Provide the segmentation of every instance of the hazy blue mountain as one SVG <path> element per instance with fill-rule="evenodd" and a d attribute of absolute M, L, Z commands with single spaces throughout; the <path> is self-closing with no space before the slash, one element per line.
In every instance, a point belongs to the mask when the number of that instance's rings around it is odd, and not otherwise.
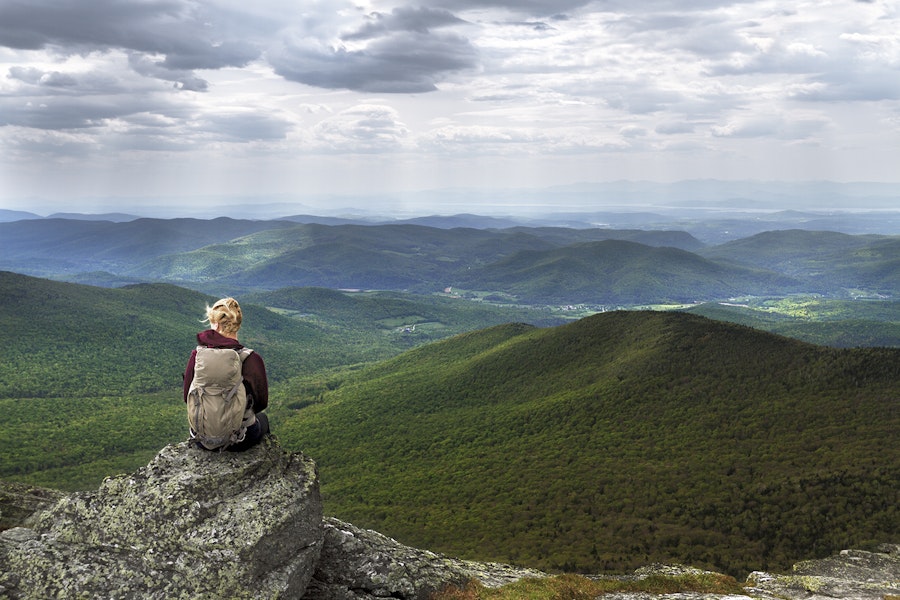
<path fill-rule="evenodd" d="M 156 256 L 193 250 L 213 243 L 226 241 L 255 232 L 268 229 L 290 227 L 290 223 L 274 221 L 241 221 L 224 218 L 205 220 L 184 218 L 168 220 L 154 219 L 139 219 L 127 222 L 89 221 L 70 219 L 45 219 L 0 223 L 0 267 L 39 276 L 48 276 L 104 270 L 123 275 L 127 269 Z"/>
<path fill-rule="evenodd" d="M 48 219 L 65 219 L 95 221 L 126 222 L 132 221 L 141 218 L 140 216 L 123 213 L 112 213 L 90 214 L 63 212 L 58 212 L 47 216 Z"/>
<path fill-rule="evenodd" d="M 0 209 L 0 222 L 8 222 L 29 219 L 37 219 L 42 218 L 38 215 L 30 212 L 4 209 Z"/>
<path fill-rule="evenodd" d="M 438 215 L 432 215 L 399 220 L 403 223 L 420 225 L 445 229 L 460 228 L 460 227 L 482 229 L 500 229 L 518 226 L 522 224 L 521 220 L 513 218 L 496 217 L 473 214 L 459 214 L 450 216 Z"/>
<path fill-rule="evenodd" d="M 338 225 L 376 225 L 386 223 L 381 219 L 373 220 L 361 218 L 337 217 L 310 215 L 294 215 L 290 216 L 280 217 L 276 220 L 288 221 L 294 223 L 307 224 Z"/>
<path fill-rule="evenodd" d="M 232 293 L 310 286 L 334 288 L 396 290 L 431 293 L 450 287 L 526 302 L 629 304 L 720 299 L 740 295 L 775 295 L 798 292 L 846 295 L 856 288 L 887 296 L 895 295 L 900 284 L 899 237 L 882 235 L 852 235 L 836 232 L 781 228 L 716 245 L 707 245 L 686 231 L 646 227 L 622 229 L 525 226 L 490 228 L 506 221 L 459 215 L 439 220 L 442 228 L 408 223 L 331 225 L 284 220 L 260 221 L 226 219 L 139 219 L 123 222 L 64 219 L 39 219 L 0 223 L 0 269 L 39 276 L 112 286 L 130 282 L 168 282 L 212 293 L 225 288 Z M 447 227 L 465 222 L 483 227 Z"/>

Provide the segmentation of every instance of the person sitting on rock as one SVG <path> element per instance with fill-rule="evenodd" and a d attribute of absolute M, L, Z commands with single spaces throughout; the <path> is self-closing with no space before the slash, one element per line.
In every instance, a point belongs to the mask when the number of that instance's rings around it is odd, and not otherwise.
<path fill-rule="evenodd" d="M 192 351 L 185 370 L 183 382 L 183 397 L 188 406 L 189 421 L 191 428 L 191 437 L 197 445 L 206 449 L 215 449 L 233 451 L 243 451 L 255 446 L 270 432 L 268 418 L 263 412 L 268 404 L 268 384 L 265 363 L 260 355 L 242 345 L 237 338 L 242 321 L 242 313 L 239 303 L 232 297 L 220 299 L 211 307 L 207 306 L 205 322 L 209 322 L 210 328 L 197 334 L 198 346 Z M 204 417 L 199 417 L 200 407 L 200 396 L 197 388 L 202 386 L 202 376 L 195 380 L 195 376 L 205 367 L 198 367 L 198 353 L 203 352 L 205 357 L 209 348 L 234 350 L 241 359 L 240 374 L 236 373 L 237 362 L 234 353 L 226 353 L 234 364 L 235 383 L 232 392 L 241 392 L 238 396 L 246 395 L 246 402 L 242 416 L 236 416 L 237 424 L 227 438 L 210 443 L 202 433 Z M 242 379 L 243 390 L 237 389 Z M 203 411 L 213 412 L 204 405 Z M 235 406 L 235 410 L 240 412 L 241 406 Z M 221 386 L 218 390 L 221 395 Z"/>

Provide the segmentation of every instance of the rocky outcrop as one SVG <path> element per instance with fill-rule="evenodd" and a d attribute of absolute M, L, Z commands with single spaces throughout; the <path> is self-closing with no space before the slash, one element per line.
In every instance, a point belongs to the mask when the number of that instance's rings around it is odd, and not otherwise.
<path fill-rule="evenodd" d="M 434 590 L 475 580 L 487 587 L 498 587 L 525 577 L 547 577 L 542 572 L 499 564 L 465 561 L 405 546 L 379 533 L 323 516 L 315 463 L 304 455 L 283 450 L 273 438 L 245 453 L 212 453 L 191 448 L 186 442 L 166 447 L 146 466 L 133 474 L 107 479 L 96 492 L 71 494 L 4 484 L 0 490 L 0 510 L 7 530 L 0 533 L 0 600 L 60 598 L 157 599 L 198 599 L 373 600 L 387 598 L 426 600 Z M 610 600 L 900 600 L 900 545 L 884 545 L 871 552 L 847 550 L 831 558 L 798 563 L 789 574 L 752 573 L 738 595 L 614 593 L 603 596 Z M 698 571 L 689 567 L 656 565 L 637 570 L 629 579 Z"/>
<path fill-rule="evenodd" d="M 806 561 L 796 564 L 790 574 L 751 573 L 743 587 L 743 593 L 723 595 L 697 592 L 659 595 L 644 593 L 613 593 L 603 595 L 603 600 L 840 600 L 900 600 L 900 545 L 883 544 L 875 551 L 846 550 L 830 558 Z M 654 565 L 638 569 L 630 579 L 641 579 L 660 575 L 676 577 L 685 574 L 705 572 L 695 568 L 677 565 Z"/>
<path fill-rule="evenodd" d="M 856 550 L 845 550 L 827 559 L 805 561 L 794 565 L 789 574 L 773 574 L 761 572 L 752 572 L 747 581 L 748 592 L 762 597 L 783 598 L 809 600 L 828 600 L 836 598 L 860 600 L 884 600 L 888 598 L 900 600 L 900 544 L 881 544 L 875 552 Z"/>
<path fill-rule="evenodd" d="M 542 577 L 547 575 L 539 571 L 492 563 L 480 563 L 455 559 L 428 551 L 415 549 L 404 545 L 375 531 L 361 529 L 330 517 L 325 522 L 325 542 L 318 566 L 304 600 L 365 600 L 385 597 L 412 600 L 426 600 L 433 592 L 450 585 L 464 585 L 471 580 L 477 580 L 487 587 L 498 587 L 525 577 Z"/>
<path fill-rule="evenodd" d="M 178 598 L 299 598 L 307 587 L 319 558 L 323 541 L 322 509 L 315 463 L 301 454 L 288 453 L 271 441 L 243 453 L 212 453 L 181 444 L 166 447 L 147 466 L 130 475 L 106 479 L 95 493 L 72 494 L 38 516 L 33 528 L 14 527 L 0 534 L 0 598 L 19 599 L 71 598 L 132 598 L 170 600 Z"/>
<path fill-rule="evenodd" d="M 11 482 L 3 482 L 0 486 L 0 532 L 16 526 L 30 526 L 32 517 L 49 508 L 66 495 L 65 493 L 55 490 Z"/>

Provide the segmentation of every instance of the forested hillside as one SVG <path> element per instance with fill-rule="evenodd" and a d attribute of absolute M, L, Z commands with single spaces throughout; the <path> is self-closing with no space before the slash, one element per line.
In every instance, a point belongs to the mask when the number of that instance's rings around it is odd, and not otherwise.
<path fill-rule="evenodd" d="M 815 291 L 826 294 L 838 288 L 850 289 L 861 288 L 892 296 L 896 294 L 900 283 L 900 239 L 896 236 L 874 235 L 850 235 L 828 231 L 785 230 L 766 232 L 699 251 L 704 257 L 772 270 L 803 279 L 807 284 L 807 291 Z"/>
<path fill-rule="evenodd" d="M 86 396 L 156 391 L 180 384 L 185 360 L 196 343 L 195 334 L 206 326 L 201 322 L 206 304 L 217 298 L 168 284 L 139 284 L 113 289 L 58 282 L 0 271 L 0 328 L 4 333 L 4 359 L 0 364 L 0 397 Z M 324 289 L 295 289 L 243 297 L 245 320 L 240 339 L 265 357 L 270 377 L 275 380 L 333 367 L 382 359 L 417 345 L 466 331 L 518 319 L 535 324 L 552 324 L 561 322 L 544 313 L 527 309 L 507 309 L 440 298 L 402 298 L 390 293 L 350 294 Z M 405 326 L 419 325 L 414 331 L 403 332 Z M 281 313 L 268 310 L 266 306 L 281 308 Z"/>
<path fill-rule="evenodd" d="M 616 305 L 632 305 L 651 300 L 658 303 L 691 302 L 746 294 L 753 289 L 753 294 L 763 296 L 804 290 L 801 281 L 775 272 L 720 264 L 703 258 L 693 253 L 673 248 L 655 248 L 627 241 L 610 240 L 601 242 L 582 243 L 549 250 L 523 251 L 468 273 L 462 278 L 460 286 L 471 289 L 502 290 L 513 297 L 529 303 L 584 303 L 599 302 Z"/>
<path fill-rule="evenodd" d="M 510 324 L 465 335 L 418 349 L 355 374 L 324 380 L 318 404 L 301 409 L 282 427 L 281 438 L 310 452 L 319 462 L 327 510 L 340 518 L 383 532 L 408 543 L 466 557 L 504 561 L 551 569 L 593 571 L 630 569 L 654 561 L 679 561 L 745 575 L 748 569 L 784 569 L 801 557 L 824 556 L 837 549 L 896 539 L 900 533 L 900 450 L 894 440 L 900 424 L 900 350 L 875 349 L 833 350 L 683 313 L 614 312 L 548 330 Z"/>
<path fill-rule="evenodd" d="M 167 284 L 144 284 L 112 289 L 58 282 L 0 271 L 0 329 L 3 335 L 4 357 L 0 364 L 0 410 L 11 420 L 0 439 L 0 477 L 14 477 L 49 486 L 72 489 L 92 486 L 109 474 L 139 467 L 164 444 L 184 438 L 186 428 L 180 389 L 185 362 L 195 343 L 206 304 L 217 298 Z M 328 289 L 283 290 L 242 300 L 245 319 L 240 340 L 264 357 L 275 397 L 285 397 L 280 384 L 298 375 L 381 360 L 413 347 L 455 334 L 517 319 L 543 325 L 559 321 L 545 313 L 526 309 L 505 309 L 446 298 L 401 298 L 389 293 L 347 294 Z M 276 398 L 271 409 L 277 414 L 279 402 Z M 283 403 L 294 406 L 293 396 Z"/>
<path fill-rule="evenodd" d="M 157 391 L 180 385 L 186 359 L 196 342 L 195 333 L 205 327 L 201 322 L 206 304 L 216 298 L 167 284 L 143 284 L 114 289 L 56 282 L 9 273 L 0 272 L 0 327 L 4 332 L 4 359 L 0 364 L 0 397 L 81 397 Z M 329 350 L 328 338 L 307 323 L 282 317 L 249 304 L 246 309 L 247 325 L 242 337 L 264 354 L 275 379 L 301 371 L 342 363 L 348 358 L 343 351 Z M 316 354 L 306 351 L 310 347 L 322 348 Z"/>

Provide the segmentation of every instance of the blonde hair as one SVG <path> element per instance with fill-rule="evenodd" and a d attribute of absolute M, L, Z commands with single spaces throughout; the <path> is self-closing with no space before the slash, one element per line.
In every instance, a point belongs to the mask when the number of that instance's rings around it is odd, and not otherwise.
<path fill-rule="evenodd" d="M 207 305 L 205 322 L 207 322 L 211 325 L 217 325 L 219 333 L 235 335 L 241 327 L 242 317 L 242 312 L 239 303 L 233 298 L 229 297 L 218 300 L 212 307 Z"/>

